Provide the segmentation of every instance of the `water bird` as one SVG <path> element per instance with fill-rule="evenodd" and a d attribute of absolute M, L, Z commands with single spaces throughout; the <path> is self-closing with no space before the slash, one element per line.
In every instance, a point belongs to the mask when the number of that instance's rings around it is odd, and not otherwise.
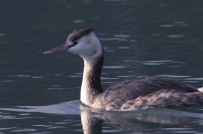
<path fill-rule="evenodd" d="M 70 33 L 68 37 L 66 42 L 62 45 L 44 52 L 44 54 L 50 54 L 62 52 L 68 52 L 79 55 L 83 58 L 84 62 L 84 68 L 80 94 L 80 99 L 82 103 L 93 108 L 106 110 L 113 111 L 130 111 L 134 110 L 150 108 L 154 108 L 173 107 L 182 106 L 203 105 L 203 93 L 201 92 L 202 88 L 197 88 L 170 78 L 153 76 L 151 77 L 145 77 L 134 79 L 129 79 L 119 83 L 111 86 L 104 91 L 101 84 L 101 75 L 103 66 L 104 56 L 104 51 L 102 46 L 99 40 L 95 34 L 92 28 L 80 28 L 82 29 L 77 29 Z"/>

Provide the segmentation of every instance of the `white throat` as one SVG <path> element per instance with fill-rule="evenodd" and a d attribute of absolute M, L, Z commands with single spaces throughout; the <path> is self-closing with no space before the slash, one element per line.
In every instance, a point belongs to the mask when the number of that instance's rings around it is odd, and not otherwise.
<path fill-rule="evenodd" d="M 102 91 L 101 83 L 100 78 L 101 80 L 101 73 L 103 65 L 103 53 L 102 51 L 102 56 L 97 57 L 93 57 L 83 58 L 84 62 L 84 67 L 82 83 L 81 87 L 80 98 L 81 102 L 89 106 L 91 106 L 93 104 L 93 100 L 96 95 L 96 93 L 98 93 Z"/>
<path fill-rule="evenodd" d="M 92 105 L 90 104 L 89 104 L 88 91 L 89 85 L 87 77 L 88 77 L 88 71 L 90 68 L 85 65 L 87 67 L 84 67 L 83 76 L 81 88 L 80 93 L 80 101 L 85 104 L 88 105 Z M 84 59 L 84 64 L 86 64 L 86 62 Z"/>
<path fill-rule="evenodd" d="M 95 96 L 94 93 L 90 92 L 92 91 L 91 87 L 92 83 L 91 84 L 92 80 L 90 79 L 95 79 L 93 80 L 100 82 L 100 78 L 97 78 L 101 76 L 100 75 L 98 76 L 94 75 L 95 71 L 97 71 L 96 67 L 95 69 L 95 63 L 96 65 L 99 61 L 98 62 L 98 57 L 90 58 L 90 57 L 88 58 L 83 58 L 84 62 L 84 65 L 83 76 L 81 88 L 80 97 L 81 102 L 87 105 L 91 106 L 92 102 L 91 104 L 92 97 Z M 98 70 L 100 74 L 100 69 L 98 69 Z M 91 78 L 93 77 L 98 77 L 96 78 Z M 92 95 L 93 95 L 94 96 L 90 96 Z"/>

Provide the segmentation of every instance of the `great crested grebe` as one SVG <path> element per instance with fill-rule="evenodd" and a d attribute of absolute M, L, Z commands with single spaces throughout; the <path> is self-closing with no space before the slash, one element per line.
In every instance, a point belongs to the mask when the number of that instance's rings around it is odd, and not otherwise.
<path fill-rule="evenodd" d="M 80 99 L 82 103 L 91 107 L 100 109 L 111 110 L 125 111 L 141 109 L 149 108 L 162 107 L 190 106 L 193 105 L 203 105 L 203 93 L 199 91 L 202 88 L 196 88 L 184 83 L 171 79 L 164 77 L 146 77 L 135 79 L 126 80 L 122 82 L 112 86 L 105 90 L 102 89 L 101 80 L 101 74 L 103 66 L 104 56 L 103 48 L 99 40 L 94 33 L 92 28 L 83 28 L 74 30 L 68 37 L 66 42 L 61 46 L 49 50 L 43 53 L 45 54 L 49 54 L 67 51 L 74 54 L 79 54 L 83 58 L 84 62 L 84 67 L 83 78 L 81 88 Z"/>

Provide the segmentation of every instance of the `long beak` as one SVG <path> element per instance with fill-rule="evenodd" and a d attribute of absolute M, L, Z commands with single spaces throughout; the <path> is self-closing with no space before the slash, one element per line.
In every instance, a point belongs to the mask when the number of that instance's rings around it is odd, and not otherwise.
<path fill-rule="evenodd" d="M 61 46 L 54 48 L 51 49 L 44 52 L 43 54 L 50 54 L 62 52 L 67 51 L 69 48 L 69 46 L 65 45 L 61 45 Z"/>

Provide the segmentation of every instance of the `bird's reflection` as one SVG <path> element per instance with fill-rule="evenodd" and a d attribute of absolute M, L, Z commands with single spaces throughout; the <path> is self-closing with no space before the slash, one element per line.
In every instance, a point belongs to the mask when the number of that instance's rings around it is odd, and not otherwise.
<path fill-rule="evenodd" d="M 64 102 L 62 103 L 44 106 L 19 106 L 12 108 L 0 108 L 1 111 L 7 111 L 23 113 L 33 113 L 33 112 L 50 114 L 59 115 L 64 115 L 64 119 L 68 115 L 74 115 L 81 116 L 82 127 L 85 134 L 96 134 L 109 133 L 107 132 L 114 133 L 123 133 L 123 131 L 138 133 L 164 133 L 162 134 L 169 133 L 203 133 L 203 107 L 197 107 L 199 106 L 194 107 L 170 109 L 152 109 L 124 112 L 116 112 L 104 111 L 90 108 L 85 106 L 81 104 L 79 100 L 74 100 L 72 101 Z M 111 127 L 105 127 L 108 126 L 109 123 Z M 28 118 L 30 115 L 28 114 Z"/>
<path fill-rule="evenodd" d="M 114 112 L 100 111 L 93 109 L 88 108 L 82 105 L 80 106 L 81 112 L 81 121 L 83 126 L 84 134 L 102 134 L 102 127 L 103 121 L 104 121 L 112 125 L 116 128 L 125 131 L 140 133 L 152 133 L 156 132 L 161 133 L 166 133 L 167 129 L 169 131 L 174 131 L 174 130 L 178 133 L 177 131 L 191 131 L 192 127 L 188 128 L 182 127 L 184 126 L 192 123 L 192 121 L 194 122 L 198 122 L 198 125 L 202 126 L 203 124 L 203 114 L 201 113 L 195 113 L 178 110 L 166 109 L 156 109 L 144 110 L 129 112 Z M 173 125 L 181 127 L 179 129 L 171 128 L 175 126 Z"/>
<path fill-rule="evenodd" d="M 94 114 L 88 111 L 84 111 L 86 110 L 82 111 L 81 112 L 81 121 L 83 128 L 84 134 L 102 134 L 102 130 L 103 120 L 98 118 L 95 116 L 94 115 Z"/>

